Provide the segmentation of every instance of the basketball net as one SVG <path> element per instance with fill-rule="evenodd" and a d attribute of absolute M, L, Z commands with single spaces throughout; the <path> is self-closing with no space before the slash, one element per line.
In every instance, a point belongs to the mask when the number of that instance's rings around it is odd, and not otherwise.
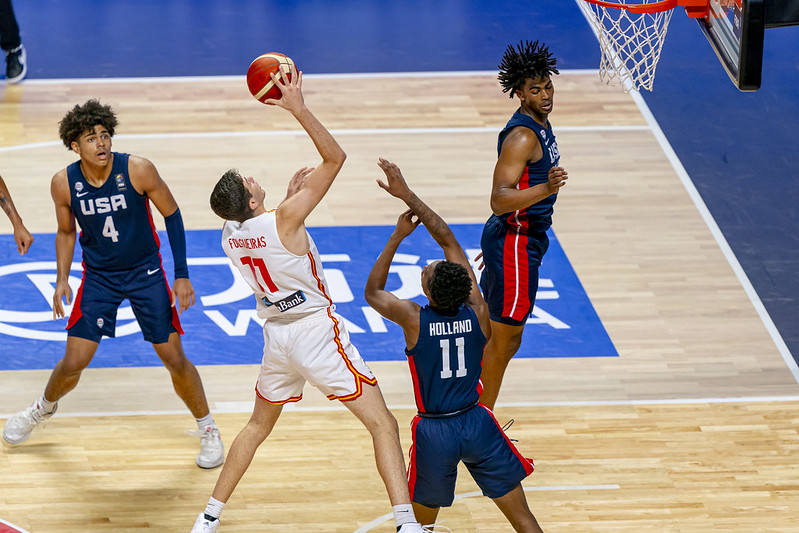
<path fill-rule="evenodd" d="M 655 73 L 674 7 L 677 5 L 677 0 L 585 0 L 579 4 L 594 28 L 600 44 L 601 56 L 599 69 L 600 77 L 607 84 L 621 85 L 625 91 L 645 89 L 652 91 Z"/>

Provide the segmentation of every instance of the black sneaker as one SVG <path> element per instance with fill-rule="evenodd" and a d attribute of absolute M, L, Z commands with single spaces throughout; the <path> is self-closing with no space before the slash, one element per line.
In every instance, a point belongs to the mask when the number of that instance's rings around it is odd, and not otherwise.
<path fill-rule="evenodd" d="M 21 43 L 18 47 L 6 52 L 6 82 L 12 84 L 19 83 L 25 76 L 27 71 L 26 62 L 26 54 L 24 46 Z"/>

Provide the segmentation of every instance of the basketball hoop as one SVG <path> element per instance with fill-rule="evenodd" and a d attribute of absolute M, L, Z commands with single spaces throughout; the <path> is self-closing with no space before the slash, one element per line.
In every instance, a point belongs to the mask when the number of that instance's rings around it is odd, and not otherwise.
<path fill-rule="evenodd" d="M 581 7 L 597 33 L 601 51 L 599 72 L 602 80 L 609 84 L 621 84 L 625 91 L 645 89 L 652 91 L 655 72 L 674 8 L 679 5 L 684 7 L 690 16 L 696 18 L 706 15 L 708 0 L 583 0 Z"/>

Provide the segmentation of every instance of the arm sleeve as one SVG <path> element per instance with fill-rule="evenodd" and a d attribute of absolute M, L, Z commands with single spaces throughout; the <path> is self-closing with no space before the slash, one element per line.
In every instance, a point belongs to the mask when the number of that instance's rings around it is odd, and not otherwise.
<path fill-rule="evenodd" d="M 184 278 L 189 278 L 188 271 L 186 253 L 186 245 L 185 232 L 180 209 L 177 209 L 175 212 L 164 219 L 167 233 L 174 260 L 174 265 L 175 279 Z"/>

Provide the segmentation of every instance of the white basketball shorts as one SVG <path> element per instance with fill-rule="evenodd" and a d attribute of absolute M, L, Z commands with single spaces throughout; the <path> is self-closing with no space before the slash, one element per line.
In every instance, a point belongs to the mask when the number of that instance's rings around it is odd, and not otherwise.
<path fill-rule="evenodd" d="M 344 326 L 342 317 L 328 308 L 292 321 L 268 320 L 264 326 L 264 350 L 261 368 L 256 387 L 256 393 L 262 399 L 274 405 L 300 401 L 306 380 L 332 400 L 349 401 L 361 396 L 363 383 L 376 386 L 377 380 L 353 344 Z"/>

